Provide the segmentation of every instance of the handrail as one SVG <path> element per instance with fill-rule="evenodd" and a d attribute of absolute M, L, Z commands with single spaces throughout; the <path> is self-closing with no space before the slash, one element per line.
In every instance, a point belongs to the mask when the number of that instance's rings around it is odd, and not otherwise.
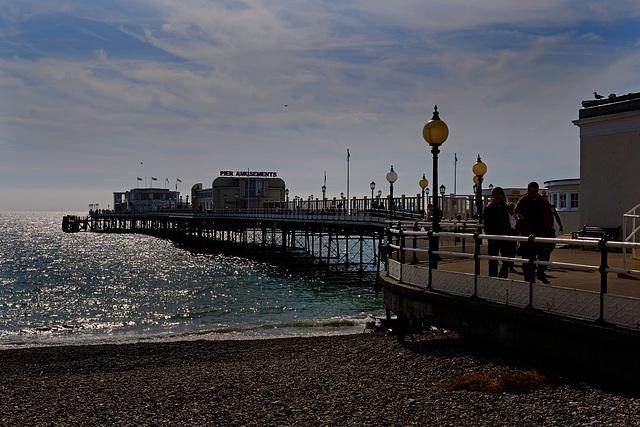
<path fill-rule="evenodd" d="M 410 221 L 414 222 L 422 217 L 414 213 L 399 211 L 392 212 L 380 209 L 356 210 L 337 209 L 333 210 L 325 209 L 298 209 L 294 210 L 263 208 L 251 208 L 249 209 L 232 209 L 203 211 L 186 209 L 153 211 L 142 213 L 97 212 L 93 212 L 88 216 L 97 218 L 114 217 L 122 218 L 151 216 L 149 217 L 165 216 L 183 218 L 244 218 L 265 219 L 318 220 L 332 222 L 344 222 L 342 221 L 378 224 L 386 227 L 388 222 L 403 221 Z"/>
<path fill-rule="evenodd" d="M 502 235 L 492 235 L 476 233 L 466 233 L 422 231 L 407 230 L 395 228 L 390 228 L 387 243 L 387 257 L 392 258 L 394 252 L 399 252 L 404 259 L 406 253 L 429 253 L 429 257 L 445 255 L 463 258 L 472 258 L 476 260 L 475 277 L 475 283 L 480 273 L 479 265 L 480 260 L 492 260 L 509 261 L 521 264 L 529 262 L 536 265 L 543 265 L 577 270 L 594 271 L 600 271 L 600 320 L 603 320 L 604 296 L 608 291 L 607 273 L 617 273 L 640 276 L 640 270 L 627 269 L 624 265 L 622 269 L 609 267 L 608 262 L 610 249 L 631 249 L 636 250 L 640 249 L 640 243 L 609 241 L 605 239 L 580 241 L 581 245 L 599 248 L 601 255 L 599 265 L 592 265 L 578 264 L 554 261 L 541 261 L 532 259 L 486 255 L 480 253 L 481 244 L 482 240 L 491 240 L 559 244 L 567 244 L 567 239 Z M 433 240 L 441 238 L 458 239 L 467 240 L 472 238 L 476 243 L 472 254 L 464 251 L 455 252 L 442 248 L 431 250 Z M 427 282 L 427 289 L 431 290 L 433 277 L 432 270 L 437 270 L 437 263 L 429 263 L 429 272 Z M 415 242 L 418 239 L 429 240 L 429 249 L 418 248 Z M 396 244 L 392 241 L 394 235 L 400 235 L 403 239 L 397 239 Z M 408 239 L 412 241 L 413 247 L 403 243 Z M 533 280 L 529 283 L 530 289 L 533 284 Z M 387 273 L 389 267 L 387 263 Z"/>
<path fill-rule="evenodd" d="M 631 241 L 635 241 L 640 231 L 640 225 L 637 226 L 636 218 L 640 218 L 640 214 L 636 213 L 640 210 L 640 203 L 623 215 L 623 237 L 625 242 Z M 626 248 L 623 248 L 623 268 L 626 268 Z M 632 225 L 632 231 L 628 232 L 627 229 L 628 220 L 631 219 Z M 636 250 L 635 247 L 632 251 L 632 257 L 636 259 Z"/>

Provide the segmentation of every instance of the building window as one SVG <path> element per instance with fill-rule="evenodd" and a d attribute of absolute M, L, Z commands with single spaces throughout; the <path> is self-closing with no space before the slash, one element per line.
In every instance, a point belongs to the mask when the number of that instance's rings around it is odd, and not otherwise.
<path fill-rule="evenodd" d="M 573 209 L 578 209 L 579 207 L 579 193 L 571 193 L 570 196 L 570 208 Z"/>
<path fill-rule="evenodd" d="M 560 193 L 559 202 L 559 209 L 563 209 L 567 208 L 567 197 L 566 193 Z"/>

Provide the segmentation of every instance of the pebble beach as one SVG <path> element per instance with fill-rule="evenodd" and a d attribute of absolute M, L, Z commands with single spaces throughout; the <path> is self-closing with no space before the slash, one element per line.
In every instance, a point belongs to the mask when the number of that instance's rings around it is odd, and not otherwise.
<path fill-rule="evenodd" d="M 235 341 L 183 341 L 179 342 L 30 348 L 0 351 L 0 426 L 120 425 L 125 426 L 183 425 L 330 426 L 397 426 L 420 425 L 455 426 L 469 425 L 496 426 L 631 426 L 640 425 L 640 399 L 554 374 L 538 372 L 533 366 L 478 349 L 452 334 L 432 333 L 402 338 L 381 333 L 341 336 Z M 517 377 L 535 375 L 536 380 L 514 387 L 503 379 Z"/>

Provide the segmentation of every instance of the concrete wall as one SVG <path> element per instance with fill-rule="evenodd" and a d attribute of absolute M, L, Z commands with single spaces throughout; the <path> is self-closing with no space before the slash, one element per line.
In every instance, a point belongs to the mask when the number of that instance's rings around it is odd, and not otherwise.
<path fill-rule="evenodd" d="M 640 202 L 640 187 L 637 183 L 640 167 L 640 110 L 629 111 L 607 114 L 606 106 L 599 106 L 603 114 L 579 119 L 573 122 L 580 127 L 580 223 L 605 227 L 622 227 L 623 215 Z"/>

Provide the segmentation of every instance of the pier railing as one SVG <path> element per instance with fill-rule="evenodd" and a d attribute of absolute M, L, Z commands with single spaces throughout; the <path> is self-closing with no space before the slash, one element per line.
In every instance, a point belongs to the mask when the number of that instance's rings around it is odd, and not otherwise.
<path fill-rule="evenodd" d="M 495 235 L 452 232 L 443 227 L 445 231 L 437 232 L 416 230 L 405 226 L 389 228 L 386 244 L 387 259 L 386 274 L 396 280 L 432 291 L 441 292 L 525 308 L 532 308 L 551 313 L 615 324 L 640 330 L 640 298 L 609 293 L 610 274 L 640 278 L 640 270 L 610 267 L 610 255 L 626 250 L 636 250 L 640 248 L 640 243 L 599 240 L 581 240 L 578 245 L 599 250 L 599 264 L 593 265 L 486 255 L 482 241 L 496 240 L 535 244 L 542 243 L 565 245 L 573 242 L 566 239 Z M 595 291 L 529 281 L 488 277 L 480 274 L 482 260 L 510 261 L 517 265 L 528 263 L 532 265 L 544 265 L 565 271 L 599 272 L 599 290 Z M 468 266 L 471 259 L 474 267 L 460 269 L 460 260 Z M 428 262 L 438 256 L 439 263 Z M 435 245 L 434 239 L 439 239 L 439 244 Z"/>
<path fill-rule="evenodd" d="M 230 208 L 221 210 L 166 209 L 136 214 L 132 213 L 118 213 L 111 211 L 90 212 L 90 217 L 104 217 L 163 216 L 186 218 L 238 218 L 303 220 L 347 222 L 372 223 L 384 226 L 389 222 L 402 221 L 416 221 L 421 219 L 422 215 L 414 212 L 398 210 L 393 212 L 382 209 L 364 209 L 360 210 L 332 209 L 314 209 L 308 208 L 304 209 L 270 208 L 252 208 L 234 209 Z"/>

